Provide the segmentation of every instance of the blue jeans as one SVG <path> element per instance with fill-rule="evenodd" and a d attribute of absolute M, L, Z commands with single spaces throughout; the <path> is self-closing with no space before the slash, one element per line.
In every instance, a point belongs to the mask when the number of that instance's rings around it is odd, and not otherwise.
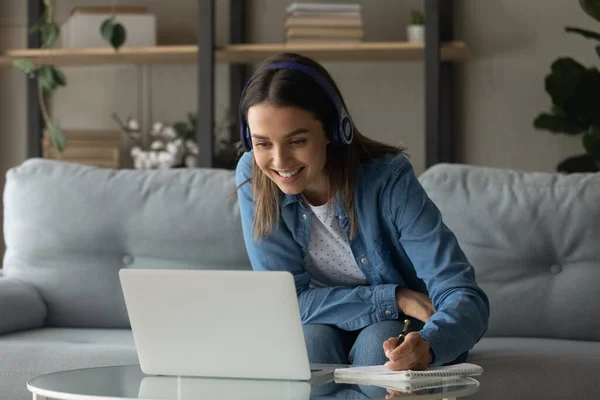
<path fill-rule="evenodd" d="M 345 331 L 330 325 L 308 324 L 303 326 L 309 361 L 313 363 L 366 365 L 381 365 L 388 361 L 383 350 L 383 342 L 389 338 L 397 336 L 402 331 L 403 323 L 397 320 L 393 321 L 388 320 L 376 323 L 357 331 Z M 411 327 L 410 331 L 422 329 L 422 322 L 411 319 Z M 462 362 L 466 360 L 467 353 L 465 353 L 451 363 Z"/>

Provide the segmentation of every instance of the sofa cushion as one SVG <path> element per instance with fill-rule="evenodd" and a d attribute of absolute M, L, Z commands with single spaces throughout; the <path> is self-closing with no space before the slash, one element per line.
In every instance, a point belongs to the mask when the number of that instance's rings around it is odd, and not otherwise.
<path fill-rule="evenodd" d="M 439 164 L 428 170 L 419 178 L 429 196 L 440 209 L 446 224 L 457 235 L 459 242 L 476 271 L 476 279 L 490 299 L 490 321 L 487 336 L 513 336 L 600 340 L 600 289 L 600 221 L 600 174 L 580 174 L 528 173 L 494 168 L 447 164 Z"/>
<path fill-rule="evenodd" d="M 131 330 L 45 328 L 4 335 L 0 338 L 0 353 L 2 360 L 0 364 L 0 397 L 13 400 L 31 400 L 31 395 L 26 388 L 27 382 L 32 378 L 39 375 L 63 370 L 101 366 L 138 364 L 138 360 Z"/>
<path fill-rule="evenodd" d="M 120 268 L 158 268 L 251 269 L 243 239 L 236 195 L 229 196 L 235 189 L 235 171 L 212 169 L 181 169 L 144 171 L 130 170 L 110 170 L 49 160 L 31 159 L 8 172 L 4 196 L 4 214 L 6 250 L 4 262 L 5 276 L 32 283 L 45 301 L 48 311 L 46 322 L 48 326 L 69 327 L 128 328 L 129 324 L 118 276 Z"/>
<path fill-rule="evenodd" d="M 8 278 L 0 277 L 0 335 L 6 333 L 22 330 L 36 328 L 43 326 L 47 311 L 45 304 L 39 294 L 31 284 Z"/>
<path fill-rule="evenodd" d="M 600 342 L 595 342 L 549 339 L 521 338 L 483 338 L 471 352 L 467 361 L 480 365 L 484 368 L 484 373 L 476 379 L 481 383 L 480 390 L 468 398 L 474 400 L 539 399 L 548 400 L 561 400 L 570 399 L 585 400 L 600 399 L 600 393 L 597 372 L 600 368 Z"/>

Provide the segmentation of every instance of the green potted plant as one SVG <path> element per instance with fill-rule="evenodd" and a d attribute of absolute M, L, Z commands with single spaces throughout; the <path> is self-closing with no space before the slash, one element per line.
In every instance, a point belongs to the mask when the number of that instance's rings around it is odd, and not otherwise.
<path fill-rule="evenodd" d="M 545 90 L 550 95 L 552 103 L 551 111 L 547 113 L 541 113 L 534 119 L 534 128 L 542 130 L 574 136 L 581 136 L 585 153 L 569 157 L 557 165 L 557 171 L 565 173 L 590 172 L 600 172 L 600 73 L 596 67 L 587 68 L 570 57 L 560 57 L 551 64 L 551 72 L 545 77 Z M 579 0 L 580 7 L 589 15 L 600 22 L 600 0 Z M 588 39 L 600 41 L 600 33 L 573 27 L 565 27 L 566 32 L 579 34 Z M 600 56 L 600 45 L 595 46 L 596 53 Z"/>
<path fill-rule="evenodd" d="M 423 13 L 417 10 L 411 10 L 411 23 L 407 27 L 407 38 L 408 42 L 414 42 L 421 43 L 425 41 L 425 18 Z"/>
<path fill-rule="evenodd" d="M 13 67 L 31 77 L 38 77 L 38 98 L 46 132 L 51 143 L 61 153 L 66 146 L 65 134 L 57 122 L 52 121 L 46 105 L 48 97 L 60 86 L 66 86 L 67 82 L 64 73 L 51 64 L 51 57 L 40 65 L 35 65 L 30 59 L 18 59 L 13 61 Z M 40 32 L 42 48 L 51 49 L 60 36 L 60 26 L 54 21 L 53 12 L 53 0 L 43 0 L 45 10 L 38 22 L 30 28 L 29 33 Z M 114 12 L 112 17 L 105 20 L 99 28 L 99 32 L 106 41 L 117 51 L 124 43 L 126 39 L 126 30 L 116 19 Z"/>

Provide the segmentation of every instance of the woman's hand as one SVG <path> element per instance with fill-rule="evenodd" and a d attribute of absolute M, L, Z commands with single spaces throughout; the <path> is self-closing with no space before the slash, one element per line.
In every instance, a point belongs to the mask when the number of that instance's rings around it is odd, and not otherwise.
<path fill-rule="evenodd" d="M 389 360 L 385 366 L 391 370 L 405 370 L 409 369 L 416 370 L 425 370 L 433 360 L 433 355 L 430 349 L 429 343 L 422 338 L 417 332 L 409 332 L 406 336 L 402 344 L 398 345 L 398 337 L 392 337 L 385 341 L 383 345 L 384 351 Z"/>
<path fill-rule="evenodd" d="M 425 294 L 405 288 L 398 288 L 395 295 L 398 306 L 402 313 L 406 315 L 417 319 L 425 323 L 426 323 L 430 316 L 436 311 L 432 304 L 431 299 Z"/>

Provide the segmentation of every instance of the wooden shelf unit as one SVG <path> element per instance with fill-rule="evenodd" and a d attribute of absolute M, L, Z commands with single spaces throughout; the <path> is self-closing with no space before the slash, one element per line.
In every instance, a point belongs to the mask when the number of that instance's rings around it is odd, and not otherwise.
<path fill-rule="evenodd" d="M 345 43 L 337 44 L 280 44 L 276 43 L 232 45 L 215 50 L 215 62 L 220 63 L 258 63 L 270 56 L 286 51 L 297 52 L 322 61 L 416 61 L 424 59 L 425 49 L 424 44 L 403 42 L 363 42 L 349 44 Z M 89 66 L 119 64 L 192 64 L 197 62 L 198 54 L 198 47 L 194 45 L 182 45 L 180 46 L 165 46 L 130 48 L 125 48 L 116 52 L 110 48 L 70 49 L 39 49 L 9 50 L 0 54 L 0 67 L 9 67 L 14 59 L 24 58 L 32 60 L 35 64 L 50 63 L 57 66 Z M 445 61 L 463 61 L 469 58 L 469 50 L 464 42 L 454 41 L 441 44 L 441 59 Z"/>
<path fill-rule="evenodd" d="M 51 63 L 58 66 L 81 66 L 123 64 L 138 65 L 161 64 L 193 64 L 197 66 L 196 82 L 198 122 L 196 136 L 200 148 L 198 167 L 215 167 L 215 158 L 212 152 L 214 140 L 213 134 L 215 103 L 215 64 L 220 63 L 229 63 L 229 95 L 231 112 L 236 114 L 242 89 L 251 73 L 251 64 L 261 62 L 269 56 L 286 51 L 297 52 L 320 61 L 423 61 L 425 73 L 425 167 L 441 162 L 455 162 L 453 120 L 454 92 L 453 63 L 470 59 L 469 50 L 465 42 L 453 40 L 453 0 L 424 0 L 425 22 L 425 45 L 403 42 L 367 42 L 352 44 L 247 44 L 247 30 L 248 0 L 229 0 L 229 45 L 219 49 L 215 45 L 216 12 L 216 0 L 197 0 L 196 45 L 121 49 L 116 54 L 112 49 L 42 50 L 40 32 L 27 35 L 27 50 L 11 50 L 0 53 L 0 68 L 9 68 L 14 59 L 24 57 L 39 63 L 48 58 Z M 27 157 L 39 157 L 41 153 L 41 141 L 43 126 L 38 100 L 37 78 L 31 76 L 27 83 Z M 45 11 L 42 0 L 27 0 L 28 26 L 33 26 Z"/>

